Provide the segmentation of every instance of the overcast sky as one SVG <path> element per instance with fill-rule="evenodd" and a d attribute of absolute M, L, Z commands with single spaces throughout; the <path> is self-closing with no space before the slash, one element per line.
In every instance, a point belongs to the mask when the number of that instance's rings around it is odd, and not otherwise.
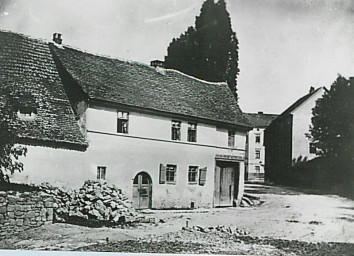
<path fill-rule="evenodd" d="M 311 86 L 317 87 L 322 86 L 329 88 L 339 73 L 347 77 L 354 76 L 354 1 L 348 0 L 227 0 L 227 8 L 230 13 L 233 27 L 239 41 L 239 58 L 240 74 L 238 80 L 239 103 L 243 111 L 250 112 L 280 113 L 297 99 L 306 94 Z M 90 52 L 146 63 L 154 59 L 163 59 L 167 52 L 167 47 L 173 37 L 178 37 L 189 26 L 193 25 L 196 17 L 204 0 L 57 0 L 0 0 L 0 29 L 22 33 L 37 38 L 50 40 L 54 32 L 63 33 L 63 43 Z"/>

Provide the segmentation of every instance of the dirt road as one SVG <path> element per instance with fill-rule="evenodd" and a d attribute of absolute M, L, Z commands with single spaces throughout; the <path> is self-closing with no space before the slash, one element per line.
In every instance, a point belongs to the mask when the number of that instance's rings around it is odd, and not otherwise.
<path fill-rule="evenodd" d="M 231 208 L 201 209 L 181 211 L 153 211 L 146 211 L 145 214 L 157 220 L 157 224 L 142 224 L 135 227 L 123 228 L 90 228 L 65 224 L 55 224 L 44 226 L 1 239 L 0 248 L 5 249 L 15 248 L 30 249 L 72 250 L 87 245 L 99 243 L 105 243 L 107 238 L 111 242 L 125 241 L 145 237 L 149 235 L 161 236 L 167 233 L 180 231 L 187 221 L 189 226 L 200 226 L 204 227 L 221 225 L 238 227 L 247 230 L 252 237 L 268 237 L 311 242 L 343 242 L 354 243 L 354 201 L 337 196 L 309 194 L 289 189 L 272 186 L 260 186 L 255 191 L 263 203 L 257 207 L 243 208 Z"/>

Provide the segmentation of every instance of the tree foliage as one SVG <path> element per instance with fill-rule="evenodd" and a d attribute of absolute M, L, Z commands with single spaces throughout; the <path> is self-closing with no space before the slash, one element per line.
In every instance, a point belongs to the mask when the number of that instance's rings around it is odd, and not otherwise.
<path fill-rule="evenodd" d="M 313 110 L 312 125 L 310 128 L 310 132 L 311 138 L 316 147 L 321 150 L 320 151 L 319 155 L 331 157 L 343 157 L 347 160 L 352 160 L 352 155 L 354 151 L 354 129 L 353 125 L 354 121 L 354 83 L 353 78 L 349 80 L 339 75 L 338 77 L 329 90 L 316 102 L 316 106 Z"/>
<path fill-rule="evenodd" d="M 19 160 L 19 156 L 26 155 L 27 151 L 26 147 L 16 144 L 16 130 L 18 127 L 16 112 L 16 107 L 15 100 L 10 90 L 2 88 L 0 91 L 1 92 L 0 99 L 0 181 L 9 181 L 9 176 L 17 171 L 19 172 L 23 171 L 23 164 Z"/>
<path fill-rule="evenodd" d="M 220 81 L 227 82 L 237 99 L 236 79 L 239 72 L 238 63 L 238 41 L 235 32 L 232 31 L 230 16 L 226 9 L 225 0 L 220 0 L 215 3 L 214 0 L 206 0 L 202 6 L 200 15 L 196 17 L 195 27 L 189 27 L 186 32 L 176 39 L 174 38 L 169 45 L 167 50 L 168 54 L 165 58 L 165 64 L 166 68 L 171 68 L 207 81 L 220 82 Z"/>

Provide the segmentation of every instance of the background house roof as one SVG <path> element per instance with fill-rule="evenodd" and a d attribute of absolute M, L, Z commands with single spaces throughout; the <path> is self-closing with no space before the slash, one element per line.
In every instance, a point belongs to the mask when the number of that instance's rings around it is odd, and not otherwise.
<path fill-rule="evenodd" d="M 313 95 L 315 94 L 322 89 L 325 90 L 325 87 L 319 87 L 319 88 L 311 90 L 310 92 L 299 99 L 294 103 L 290 106 L 277 117 L 273 120 L 270 126 L 274 126 L 280 120 L 289 115 L 296 109 Z"/>
<path fill-rule="evenodd" d="M 289 107 L 283 112 L 280 114 L 283 115 L 288 114 L 295 110 L 298 107 L 313 95 L 320 90 L 324 88 L 322 87 L 318 87 L 320 88 L 314 89 L 304 96 L 299 99 L 293 104 Z"/>
<path fill-rule="evenodd" d="M 273 114 L 255 113 L 244 113 L 244 114 L 247 118 L 253 127 L 267 127 L 278 115 Z"/>
<path fill-rule="evenodd" d="M 151 67 L 147 65 L 133 62 L 124 61 L 107 57 L 94 55 L 74 49 L 66 47 L 58 47 L 51 45 L 54 55 L 59 58 L 64 67 L 74 79 L 88 95 L 92 99 L 101 100 L 118 104 L 145 109 L 165 112 L 185 116 L 201 118 L 233 125 L 249 126 L 248 121 L 242 113 L 226 83 L 212 83 L 193 78 L 177 71 Z"/>
<path fill-rule="evenodd" d="M 70 103 L 66 95 L 47 43 L 42 41 L 29 38 L 15 33 L 0 31 L 0 81 L 2 89 L 6 87 L 11 89 L 17 95 L 19 104 L 23 103 L 25 108 L 29 106 L 36 109 L 36 118 L 32 121 L 19 120 L 19 127 L 18 134 L 21 139 L 19 142 L 25 142 L 29 143 L 35 141 L 42 143 L 57 143 L 49 146 L 60 147 L 65 144 L 74 149 L 84 150 L 87 145 L 72 112 Z"/>

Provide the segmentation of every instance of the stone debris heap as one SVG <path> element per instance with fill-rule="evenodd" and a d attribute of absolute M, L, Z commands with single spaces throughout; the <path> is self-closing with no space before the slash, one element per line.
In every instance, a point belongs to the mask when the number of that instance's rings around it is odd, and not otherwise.
<path fill-rule="evenodd" d="M 248 234 L 248 232 L 243 229 L 237 227 L 231 226 L 229 227 L 221 225 L 217 225 L 219 226 L 213 227 L 214 226 L 208 227 L 195 226 L 189 227 L 183 227 L 182 230 L 192 232 L 214 233 L 224 233 L 232 235 L 241 236 L 249 235 Z"/>
<path fill-rule="evenodd" d="M 112 225 L 117 224 L 130 223 L 138 221 L 140 217 L 133 207 L 131 203 L 121 190 L 114 185 L 110 185 L 103 181 L 86 181 L 82 187 L 78 190 L 67 190 L 63 188 L 56 188 L 46 184 L 41 184 L 41 189 L 47 193 L 53 195 L 55 202 L 55 221 L 60 222 L 82 222 L 81 224 L 86 225 L 93 222 L 96 223 L 110 224 Z"/>

